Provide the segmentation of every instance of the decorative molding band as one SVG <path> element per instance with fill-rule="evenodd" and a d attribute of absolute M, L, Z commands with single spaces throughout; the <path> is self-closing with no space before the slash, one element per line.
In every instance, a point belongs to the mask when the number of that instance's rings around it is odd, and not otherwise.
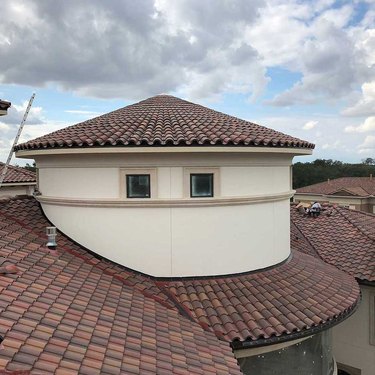
<path fill-rule="evenodd" d="M 37 183 L 35 182 L 21 182 L 17 183 L 15 182 L 13 183 L 2 183 L 3 188 L 4 187 L 19 186 L 36 186 Z"/>
<path fill-rule="evenodd" d="M 312 155 L 312 149 L 296 148 L 261 147 L 222 147 L 218 146 L 214 147 L 204 147 L 206 146 L 195 147 L 189 146 L 191 147 L 108 147 L 68 148 L 40 149 L 20 150 L 16 152 L 16 157 L 23 158 L 30 158 L 31 156 L 44 155 L 55 155 L 78 154 L 105 154 L 138 153 L 275 153 L 282 154 L 305 155 Z"/>
<path fill-rule="evenodd" d="M 291 198 L 293 195 L 293 191 L 283 192 L 283 193 L 268 195 L 262 195 L 247 197 L 231 197 L 209 198 L 166 199 L 153 199 L 131 200 L 109 199 L 89 199 L 69 198 L 45 196 L 41 195 L 35 197 L 39 202 L 43 204 L 66 206 L 97 207 L 152 207 L 191 207 L 214 206 L 221 206 L 244 205 L 263 203 L 286 200 Z"/>

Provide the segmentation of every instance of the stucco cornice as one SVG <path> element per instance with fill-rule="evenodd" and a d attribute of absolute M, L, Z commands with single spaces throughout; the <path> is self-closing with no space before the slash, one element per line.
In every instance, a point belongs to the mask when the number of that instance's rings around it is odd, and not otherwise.
<path fill-rule="evenodd" d="M 97 154 L 147 154 L 152 153 L 156 154 L 169 153 L 249 153 L 265 153 L 280 154 L 303 155 L 312 155 L 312 149 L 296 148 L 257 147 L 233 147 L 227 146 L 223 147 L 219 146 L 211 147 L 202 146 L 198 147 L 189 146 L 191 147 L 126 147 L 76 148 L 35 149 L 16 151 L 16 157 L 23 158 L 31 158 L 37 156 L 48 155 L 52 155 Z"/>
<path fill-rule="evenodd" d="M 279 201 L 290 199 L 293 195 L 294 191 L 289 191 L 276 194 L 269 194 L 246 197 L 230 197 L 208 198 L 202 198 L 170 199 L 153 199 L 131 200 L 95 199 L 69 198 L 62 197 L 38 196 L 36 198 L 40 203 L 44 204 L 66 206 L 102 207 L 184 207 L 215 206 L 247 205 L 266 202 Z"/>

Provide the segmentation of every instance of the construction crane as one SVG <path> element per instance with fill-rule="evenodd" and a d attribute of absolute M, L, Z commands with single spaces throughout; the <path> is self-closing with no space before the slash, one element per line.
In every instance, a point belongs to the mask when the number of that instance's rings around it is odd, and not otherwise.
<path fill-rule="evenodd" d="M 1 187 L 8 169 L 8 167 L 12 158 L 14 150 L 14 148 L 18 142 L 19 139 L 24 126 L 27 118 L 34 99 L 35 97 L 35 93 L 33 93 L 30 99 L 27 107 L 22 120 L 16 136 L 13 143 L 12 147 L 10 151 L 6 162 L 3 168 L 2 172 L 0 176 L 0 189 Z"/>

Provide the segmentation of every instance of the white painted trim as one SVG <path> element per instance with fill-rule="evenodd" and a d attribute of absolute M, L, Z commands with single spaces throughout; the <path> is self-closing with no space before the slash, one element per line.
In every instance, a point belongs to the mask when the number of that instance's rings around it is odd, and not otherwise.
<path fill-rule="evenodd" d="M 102 147 L 72 148 L 35 149 L 29 150 L 20 150 L 16 151 L 16 157 L 21 158 L 32 158 L 33 156 L 48 155 L 82 154 L 105 154 L 140 153 L 272 153 L 300 155 L 312 155 L 313 149 L 297 148 L 265 147 L 247 146 L 213 146 L 209 147 L 203 146 L 192 146 L 174 147 L 162 146 L 158 147 L 154 146 L 145 147 L 135 146 L 120 146 L 118 147 Z"/>
<path fill-rule="evenodd" d="M 0 116 L 5 115 L 7 115 L 7 110 L 0 110 Z"/>
<path fill-rule="evenodd" d="M 290 199 L 293 195 L 293 191 L 286 192 L 275 194 L 269 194 L 246 197 L 229 197 L 190 199 L 192 198 L 184 199 L 120 199 L 116 200 L 110 199 L 93 199 L 71 198 L 44 196 L 37 196 L 36 199 L 43 204 L 69 206 L 102 207 L 185 207 L 208 206 L 218 206 L 245 205 L 285 200 Z"/>
<path fill-rule="evenodd" d="M 255 348 L 251 348 L 236 350 L 234 350 L 234 355 L 236 359 L 254 356 L 282 349 L 291 346 L 295 345 L 301 342 L 311 338 L 312 336 L 302 338 L 298 339 L 277 344 L 269 345 L 264 346 Z"/>

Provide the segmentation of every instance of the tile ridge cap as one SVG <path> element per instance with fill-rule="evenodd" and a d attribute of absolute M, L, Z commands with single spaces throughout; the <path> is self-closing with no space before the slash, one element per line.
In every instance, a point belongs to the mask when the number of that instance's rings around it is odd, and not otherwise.
<path fill-rule="evenodd" d="M 294 221 L 292 217 L 290 219 L 291 225 L 293 225 L 296 230 L 297 230 L 299 234 L 301 234 L 308 244 L 313 251 L 322 261 L 326 262 L 322 256 L 320 255 L 318 251 L 308 238 L 304 234 L 297 225 Z M 295 249 L 298 251 L 300 250 Z M 306 255 L 311 255 L 309 254 L 308 254 Z"/>

